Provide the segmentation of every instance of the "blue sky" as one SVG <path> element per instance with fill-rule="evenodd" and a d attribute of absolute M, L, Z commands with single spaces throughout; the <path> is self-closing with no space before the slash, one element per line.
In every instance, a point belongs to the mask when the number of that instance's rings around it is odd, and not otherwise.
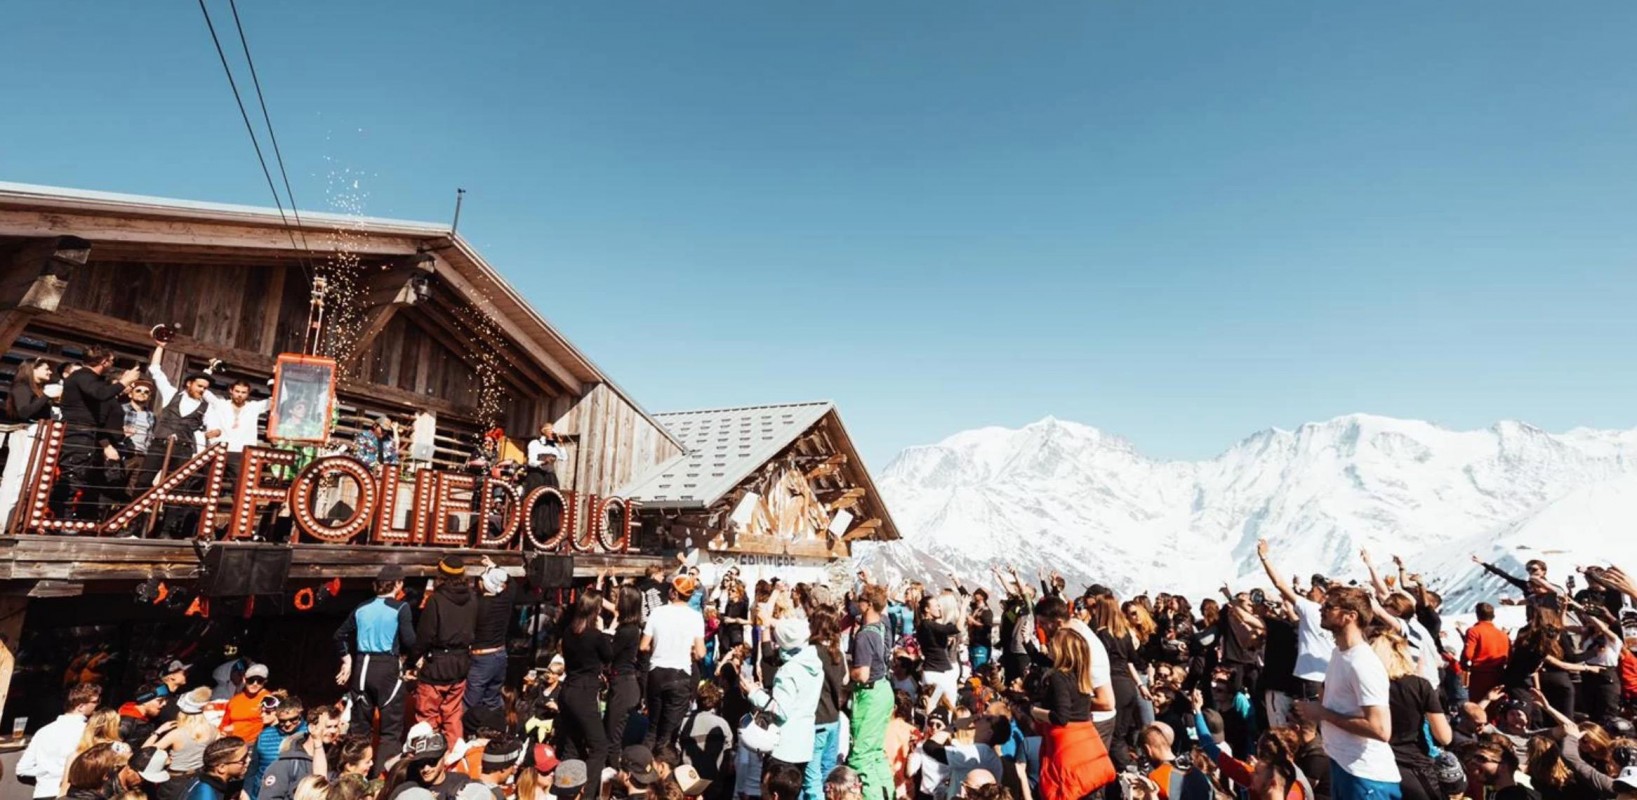
<path fill-rule="evenodd" d="M 1630 58 L 1637 6 L 1628 2 L 1436 4 L 1033 2 L 346 2 L 242 0 L 241 9 L 300 204 L 323 209 L 359 188 L 369 215 L 447 221 L 456 185 L 470 191 L 460 230 L 553 321 L 651 410 L 834 398 L 874 468 L 904 447 L 984 424 L 1020 425 L 1049 414 L 1118 432 L 1155 457 L 1204 458 L 1258 429 L 1365 411 L 1470 427 L 1516 417 L 1550 428 L 1637 426 L 1637 60 Z M 0 72 L 0 179 L 216 201 L 269 204 L 269 197 L 195 3 L 19 2 L 6 8 L 8 67 Z M 209 0 L 220 30 L 232 27 L 225 1 Z"/>

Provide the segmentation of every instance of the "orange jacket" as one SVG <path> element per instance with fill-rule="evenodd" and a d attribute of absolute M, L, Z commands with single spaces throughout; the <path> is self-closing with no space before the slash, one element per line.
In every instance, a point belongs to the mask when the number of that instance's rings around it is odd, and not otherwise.
<path fill-rule="evenodd" d="M 241 690 L 228 701 L 220 727 L 223 732 L 241 739 L 254 745 L 264 726 L 261 710 L 261 699 L 267 695 L 265 689 L 252 697 Z"/>
<path fill-rule="evenodd" d="M 1462 661 L 1472 672 L 1497 672 L 1503 670 L 1509 658 L 1510 642 L 1505 633 L 1500 630 L 1490 621 L 1479 621 L 1466 632 Z"/>
<path fill-rule="evenodd" d="M 1108 752 L 1092 722 L 1072 722 L 1061 726 L 1042 725 L 1040 792 L 1041 800 L 1078 800 L 1116 780 L 1116 773 Z"/>

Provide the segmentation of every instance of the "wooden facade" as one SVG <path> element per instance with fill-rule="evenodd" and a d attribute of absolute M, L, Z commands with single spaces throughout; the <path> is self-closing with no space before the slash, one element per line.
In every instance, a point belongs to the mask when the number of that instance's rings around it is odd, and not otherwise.
<path fill-rule="evenodd" d="M 43 356 L 61 362 L 76 360 L 91 344 L 113 347 L 122 366 L 146 364 L 152 346 L 151 325 L 172 324 L 181 331 L 167 348 L 164 369 L 173 378 L 214 358 L 226 362 L 225 377 L 248 379 L 256 396 L 265 396 L 277 354 L 301 351 L 308 332 L 314 274 L 330 274 L 332 291 L 324 310 L 333 331 L 349 325 L 352 349 L 343 355 L 334 441 L 344 444 L 378 414 L 408 423 L 417 412 L 431 412 L 438 422 L 434 466 L 459 467 L 491 423 L 519 442 L 532 438 L 541 423 L 552 422 L 568 440 L 569 459 L 558 470 L 562 486 L 608 496 L 641 473 L 682 452 L 679 444 L 516 293 L 466 242 L 437 225 L 302 214 L 302 229 L 291 231 L 275 211 L 0 184 L 0 372 L 9 375 L 22 359 Z M 479 392 L 485 374 L 494 380 L 489 408 Z M 30 570 L 0 566 L 0 576 L 25 575 Z M 336 295 L 338 274 L 350 296 Z"/>

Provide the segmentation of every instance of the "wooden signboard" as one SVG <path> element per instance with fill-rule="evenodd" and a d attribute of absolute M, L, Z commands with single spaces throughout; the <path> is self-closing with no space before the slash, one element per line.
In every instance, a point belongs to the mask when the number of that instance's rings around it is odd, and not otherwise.
<path fill-rule="evenodd" d="M 327 443 L 334 415 L 337 366 L 333 359 L 286 353 L 279 356 L 275 365 L 272 399 L 267 426 L 267 436 L 270 441 L 322 445 Z"/>

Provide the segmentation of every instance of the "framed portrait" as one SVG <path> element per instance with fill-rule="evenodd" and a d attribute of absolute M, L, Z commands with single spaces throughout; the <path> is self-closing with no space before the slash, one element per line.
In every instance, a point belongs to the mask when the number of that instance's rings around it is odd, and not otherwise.
<path fill-rule="evenodd" d="M 329 437 L 334 416 L 337 367 L 334 359 L 290 354 L 282 354 L 275 364 L 272 402 L 267 425 L 267 439 L 274 442 L 325 444 Z"/>

